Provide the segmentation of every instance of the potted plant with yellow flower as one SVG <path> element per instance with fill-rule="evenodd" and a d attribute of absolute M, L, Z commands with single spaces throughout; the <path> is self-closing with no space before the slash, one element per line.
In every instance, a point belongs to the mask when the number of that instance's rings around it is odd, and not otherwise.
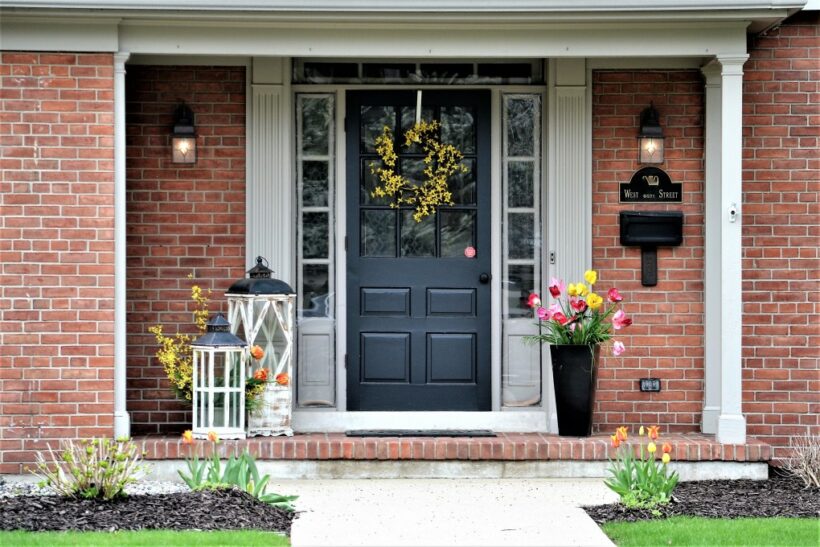
<path fill-rule="evenodd" d="M 561 436 L 589 436 L 591 432 L 595 385 L 600 354 L 600 346 L 612 340 L 614 331 L 629 326 L 633 321 L 619 308 L 623 298 L 616 288 L 609 289 L 604 297 L 592 291 L 598 277 L 596 270 L 587 270 L 584 275 L 584 282 L 566 284 L 561 280 L 552 278 L 548 291 L 555 301 L 548 307 L 543 306 L 540 296 L 534 293 L 529 296 L 529 306 L 533 309 L 538 320 L 539 334 L 528 338 L 531 342 L 549 343 L 552 366 L 559 432 Z M 613 355 L 621 355 L 626 349 L 621 341 L 613 341 L 612 349 Z"/>

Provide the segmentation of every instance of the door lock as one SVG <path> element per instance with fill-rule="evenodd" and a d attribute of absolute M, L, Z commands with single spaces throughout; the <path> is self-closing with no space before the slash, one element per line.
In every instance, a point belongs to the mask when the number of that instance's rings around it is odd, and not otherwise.
<path fill-rule="evenodd" d="M 487 273 L 481 273 L 479 277 L 479 282 L 482 284 L 488 284 L 491 279 L 491 275 Z"/>

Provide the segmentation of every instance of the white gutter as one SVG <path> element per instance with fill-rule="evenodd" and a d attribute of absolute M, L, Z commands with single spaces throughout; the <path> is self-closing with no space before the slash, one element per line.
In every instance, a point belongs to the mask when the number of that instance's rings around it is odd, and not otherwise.
<path fill-rule="evenodd" d="M 584 12 L 597 11 L 608 12 L 623 11 L 646 12 L 692 10 L 732 10 L 802 8 L 808 0 L 653 0 L 650 4 L 645 0 L 416 0 L 310 0 L 237 0 L 227 3 L 223 0 L 8 0 L 4 2 L 5 7 L 97 9 L 115 10 L 120 9 L 149 10 L 156 9 L 177 11 L 182 10 L 214 10 L 230 12 L 245 11 L 289 11 L 318 12 L 322 11 L 341 12 L 381 11 L 390 12 L 436 12 L 459 11 L 470 13 L 524 11 L 531 12 Z"/>
<path fill-rule="evenodd" d="M 130 419 L 126 407 L 126 279 L 126 175 L 125 162 L 126 158 L 125 117 L 125 63 L 131 54 L 126 52 L 114 53 L 114 245 L 115 249 L 114 256 L 114 425 L 114 438 L 130 437 Z"/>

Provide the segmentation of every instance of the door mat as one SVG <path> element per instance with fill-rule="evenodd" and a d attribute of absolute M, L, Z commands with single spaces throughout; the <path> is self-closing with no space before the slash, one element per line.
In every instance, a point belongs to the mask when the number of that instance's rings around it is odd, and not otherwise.
<path fill-rule="evenodd" d="M 351 437 L 494 437 L 497 435 L 490 430 L 431 430 L 427 429 L 423 430 L 404 429 L 398 430 L 389 430 L 391 429 L 375 430 L 350 430 L 345 432 L 346 436 Z"/>

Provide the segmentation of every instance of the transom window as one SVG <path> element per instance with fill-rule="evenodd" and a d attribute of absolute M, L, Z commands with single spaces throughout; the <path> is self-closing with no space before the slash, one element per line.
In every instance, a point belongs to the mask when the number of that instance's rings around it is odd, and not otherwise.
<path fill-rule="evenodd" d="M 409 60 L 387 61 L 340 62 L 332 60 L 296 59 L 293 64 L 293 84 L 357 84 L 380 83 L 423 85 L 475 85 L 514 84 L 518 85 L 539 84 L 544 83 L 543 64 L 540 60 L 520 59 L 509 59 L 475 62 L 438 60 L 421 62 Z"/>

